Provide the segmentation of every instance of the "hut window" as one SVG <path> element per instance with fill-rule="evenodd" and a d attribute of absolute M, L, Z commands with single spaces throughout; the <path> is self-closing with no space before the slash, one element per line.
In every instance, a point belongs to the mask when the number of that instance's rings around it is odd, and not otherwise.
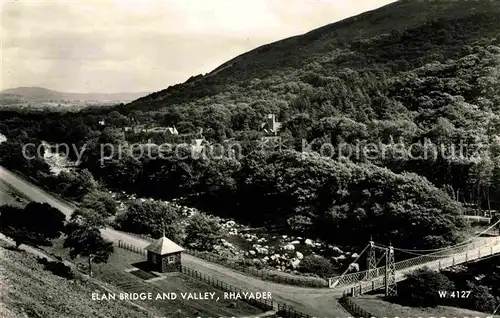
<path fill-rule="evenodd" d="M 175 256 L 173 255 L 171 255 L 167 257 L 167 260 L 169 264 L 174 263 L 175 261 Z"/>

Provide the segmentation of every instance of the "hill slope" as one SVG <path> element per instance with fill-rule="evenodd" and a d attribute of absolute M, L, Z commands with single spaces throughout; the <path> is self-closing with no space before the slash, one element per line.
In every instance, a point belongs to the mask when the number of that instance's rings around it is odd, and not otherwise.
<path fill-rule="evenodd" d="M 5 120 L 4 132 L 8 139 L 14 139 L 23 134 L 18 127 L 31 127 L 28 136 L 36 136 L 42 140 L 88 145 L 81 165 L 109 187 L 163 200 L 184 198 L 184 204 L 260 226 L 265 225 L 292 233 L 309 233 L 330 243 L 362 247 L 370 238 L 385 245 L 395 241 L 403 248 L 435 248 L 459 242 L 462 229 L 466 227 L 460 215 L 464 213 L 462 202 L 486 209 L 500 209 L 500 114 L 500 8 L 496 0 L 446 1 L 403 1 L 288 39 L 259 48 L 234 59 L 207 75 L 194 77 L 184 83 L 150 95 L 107 113 L 60 114 L 49 117 Z M 203 135 L 210 143 L 232 139 L 241 145 L 241 153 L 227 158 L 199 160 L 191 155 L 182 160 L 174 150 L 165 158 L 132 160 L 131 156 L 101 164 L 102 152 L 98 145 L 105 143 L 170 143 L 170 136 L 105 130 L 97 122 L 105 118 L 107 128 L 120 128 L 138 123 L 176 127 L 180 133 L 198 133 L 203 127 Z M 268 113 L 275 113 L 281 123 L 282 149 L 267 148 L 259 141 L 263 134 L 262 123 Z M 11 142 L 2 146 L 3 165 L 20 169 L 35 169 L 34 164 L 14 155 L 21 145 Z M 440 146 L 442 157 L 428 151 L 427 140 Z M 462 143 L 472 147 L 465 152 L 458 148 Z M 319 156 L 323 145 L 331 146 Z"/>
<path fill-rule="evenodd" d="M 144 97 L 132 103 L 128 108 L 143 109 L 155 109 L 174 104 L 182 104 L 210 96 L 221 96 L 215 101 L 222 102 L 226 101 L 247 103 L 252 99 L 262 99 L 265 90 L 271 90 L 273 99 L 290 101 L 298 94 L 292 89 L 287 90 L 276 86 L 292 81 L 300 81 L 305 72 L 311 71 L 330 76 L 340 69 L 347 67 L 357 70 L 383 69 L 391 73 L 402 71 L 421 66 L 427 62 L 455 58 L 464 54 L 464 45 L 471 45 L 479 40 L 495 38 L 499 35 L 500 2 L 493 0 L 402 0 L 381 8 L 322 27 L 302 35 L 265 45 L 237 57 L 204 76 L 199 75 L 182 84 L 176 85 Z"/>
<path fill-rule="evenodd" d="M 151 317 L 155 315 L 146 313 L 125 302 L 103 302 L 93 301 L 91 296 L 94 291 L 103 292 L 100 287 L 91 282 L 77 280 L 71 281 L 55 275 L 44 269 L 43 265 L 39 263 L 36 257 L 24 252 L 9 250 L 5 242 L 0 240 L 0 289 L 4 292 L 0 304 L 0 317 L 10 318 L 19 317 L 115 317 Z"/>

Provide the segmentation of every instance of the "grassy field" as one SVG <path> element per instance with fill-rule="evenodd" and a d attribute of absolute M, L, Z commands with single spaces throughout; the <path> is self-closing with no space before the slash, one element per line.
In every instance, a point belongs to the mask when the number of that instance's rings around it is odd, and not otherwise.
<path fill-rule="evenodd" d="M 439 306 L 435 308 L 418 308 L 400 305 L 388 302 L 382 299 L 380 295 L 374 295 L 370 296 L 366 295 L 365 296 L 352 298 L 353 302 L 376 317 L 406 317 L 404 318 L 413 317 L 444 317 L 451 318 L 449 317 L 463 318 L 467 317 L 471 318 L 481 317 L 479 318 L 496 317 L 500 317 L 499 315 L 492 316 L 491 314 L 453 307 L 443 306 Z"/>
<path fill-rule="evenodd" d="M 0 205 L 10 205 L 18 207 L 24 207 L 29 201 L 29 200 L 9 185 L 0 179 Z"/>
<path fill-rule="evenodd" d="M 125 271 L 133 268 L 132 264 L 143 262 L 146 259 L 140 255 L 115 247 L 115 252 L 106 264 L 95 264 L 93 267 L 94 277 L 113 286 L 116 286 L 125 292 L 151 292 L 153 295 L 165 293 L 177 293 L 178 298 L 174 300 L 147 300 L 143 302 L 145 307 L 153 309 L 159 312 L 164 316 L 172 317 L 176 316 L 183 317 L 191 317 L 195 316 L 210 317 L 250 316 L 262 313 L 262 310 L 254 307 L 242 301 L 237 301 L 223 300 L 222 292 L 211 286 L 204 283 L 181 274 L 170 274 L 160 280 L 156 280 L 151 282 L 147 282 L 133 274 Z M 181 292 L 216 292 L 214 300 L 183 300 L 180 295 Z M 43 248 L 49 253 L 60 257 L 64 259 L 69 259 L 66 250 L 62 249 L 62 240 L 57 240 L 52 248 Z M 72 261 L 78 263 L 85 267 L 87 263 L 85 259 L 77 259 Z M 219 301 L 215 300 L 219 296 Z"/>
<path fill-rule="evenodd" d="M 10 250 L 8 244 L 0 240 L 0 289 L 2 296 L 0 303 L 0 317 L 4 318 L 27 317 L 54 318 L 93 317 L 105 318 L 120 317 L 150 317 L 157 316 L 159 312 L 152 310 L 146 312 L 139 309 L 126 302 L 119 302 L 113 303 L 92 301 L 91 293 L 96 291 L 105 292 L 101 287 L 90 281 L 77 279 L 69 280 L 55 275 L 45 269 L 35 256 L 23 251 Z"/>

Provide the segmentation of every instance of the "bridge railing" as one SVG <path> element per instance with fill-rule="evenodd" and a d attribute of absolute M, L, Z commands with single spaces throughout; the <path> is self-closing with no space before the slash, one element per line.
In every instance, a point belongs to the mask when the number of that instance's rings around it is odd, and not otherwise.
<path fill-rule="evenodd" d="M 469 262 L 493 255 L 500 254 L 500 237 L 487 244 L 475 249 L 471 249 L 455 253 L 455 254 L 448 252 L 448 254 L 440 253 L 439 258 L 438 255 L 428 256 L 429 258 L 434 257 L 423 263 L 420 261 L 412 263 L 404 261 L 407 267 L 396 271 L 396 281 L 401 281 L 405 279 L 406 274 L 407 274 L 414 270 L 425 266 L 431 269 L 438 270 L 460 264 Z M 385 286 L 385 276 L 381 275 L 368 282 L 360 282 L 349 288 L 344 291 L 344 294 L 349 294 L 353 296 L 373 291 L 381 288 Z"/>
<path fill-rule="evenodd" d="M 486 246 L 486 247 L 498 244 L 500 243 L 500 238 L 493 239 L 485 239 L 474 242 L 469 245 L 459 246 L 430 254 L 425 255 L 402 261 L 395 264 L 396 270 L 400 270 L 428 263 L 437 260 L 450 257 L 450 255 L 455 255 L 456 258 L 461 257 L 465 260 L 468 254 L 473 255 L 475 251 L 477 251 Z M 461 263 L 465 261 L 461 261 Z"/>
<path fill-rule="evenodd" d="M 401 270 L 425 264 L 437 260 L 448 257 L 452 254 L 464 255 L 464 259 L 468 251 L 475 251 L 479 248 L 486 246 L 492 246 L 490 245 L 500 244 L 500 237 L 495 238 L 492 242 L 492 238 L 487 238 L 481 239 L 466 245 L 462 245 L 454 247 L 437 252 L 416 257 L 395 263 L 396 270 Z M 338 279 L 337 286 L 356 284 L 364 280 L 367 276 L 367 270 L 362 271 L 332 278 L 329 279 L 331 287 Z M 370 277 L 374 278 L 385 275 L 385 266 L 381 266 L 370 272 Z"/>

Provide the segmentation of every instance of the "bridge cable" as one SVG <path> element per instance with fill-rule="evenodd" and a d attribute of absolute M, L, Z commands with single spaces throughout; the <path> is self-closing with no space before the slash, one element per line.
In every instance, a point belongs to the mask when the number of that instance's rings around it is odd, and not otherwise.
<path fill-rule="evenodd" d="M 411 259 L 416 259 L 420 257 L 427 257 L 434 258 L 438 259 L 439 258 L 456 256 L 457 254 L 466 253 L 469 251 L 458 252 L 451 254 L 439 254 L 435 253 L 423 254 L 414 253 L 405 251 L 402 251 L 402 253 L 406 253 L 406 254 L 418 256 Z"/>
<path fill-rule="evenodd" d="M 338 276 L 336 280 L 331 287 L 331 288 L 335 288 L 341 279 L 346 275 L 350 268 L 350 264 L 349 267 L 339 276 Z M 365 247 L 355 260 L 351 262 L 351 264 L 356 262 L 361 256 L 367 250 L 370 245 L 371 244 L 367 244 Z"/>
<path fill-rule="evenodd" d="M 498 221 L 485 230 L 470 238 L 454 245 L 446 247 L 433 249 L 421 249 L 423 250 L 415 249 L 407 249 L 392 247 L 396 250 L 398 250 L 404 252 L 434 252 L 442 251 L 463 245 L 479 237 L 487 232 L 499 224 L 500 224 L 500 220 L 498 220 Z M 381 248 L 387 248 L 387 246 L 380 244 L 376 244 Z"/>
<path fill-rule="evenodd" d="M 493 312 L 492 315 L 493 316 L 494 316 L 500 308 L 500 303 Z"/>

